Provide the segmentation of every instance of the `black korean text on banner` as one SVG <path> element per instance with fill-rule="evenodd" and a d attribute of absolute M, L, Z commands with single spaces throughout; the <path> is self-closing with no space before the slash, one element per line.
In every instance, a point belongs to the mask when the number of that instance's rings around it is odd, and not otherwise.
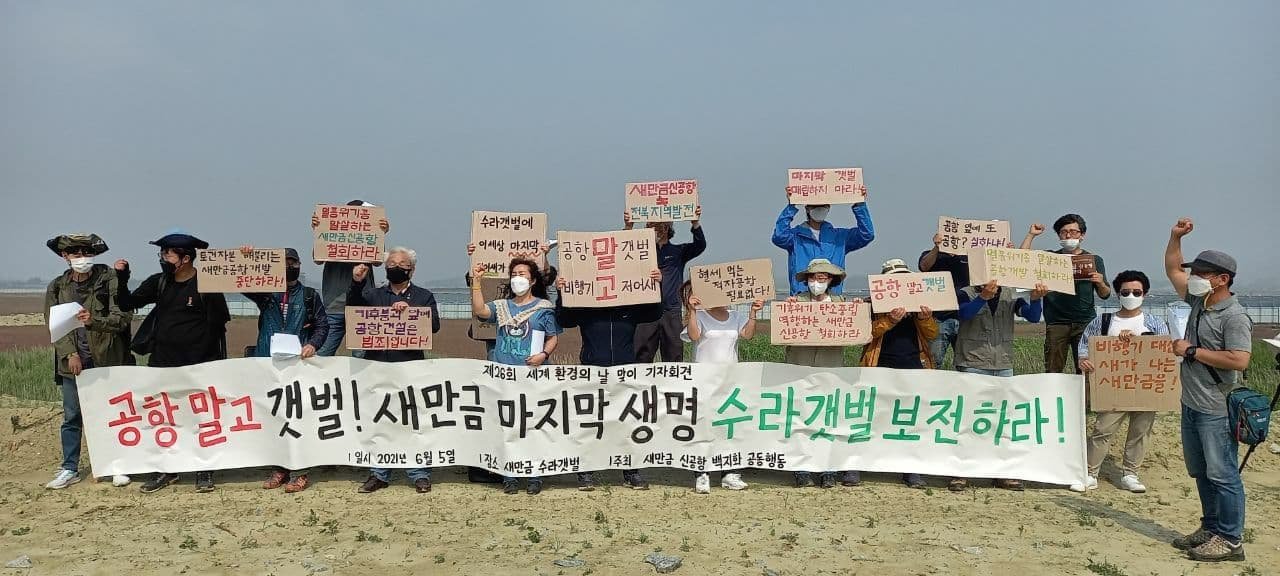
<path fill-rule="evenodd" d="M 546 259 L 542 249 L 547 237 L 547 215 L 543 213 L 515 213 L 472 211 L 471 243 L 476 247 L 471 256 L 471 271 L 479 264 L 485 265 L 485 275 L 509 277 L 508 265 L 515 257 L 524 257 L 532 260 L 545 269 Z"/>
<path fill-rule="evenodd" d="M 657 250 L 653 228 L 633 230 L 605 232 L 559 232 L 557 250 L 560 276 L 566 280 L 566 288 L 560 292 L 564 305 L 571 307 L 607 307 L 660 302 L 660 281 L 651 277 L 651 272 L 658 269 Z"/>

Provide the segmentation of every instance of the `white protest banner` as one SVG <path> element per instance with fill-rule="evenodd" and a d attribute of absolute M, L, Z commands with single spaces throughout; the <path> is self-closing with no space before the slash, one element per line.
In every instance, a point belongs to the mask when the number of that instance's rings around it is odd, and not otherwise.
<path fill-rule="evenodd" d="M 662 467 L 704 471 L 744 468 L 910 472 L 946 477 L 1008 478 L 1064 485 L 1085 479 L 1083 390 L 1077 376 L 1041 374 L 1001 378 L 945 371 L 806 367 L 772 363 L 627 365 L 608 368 L 584 366 L 507 366 L 478 360 L 446 359 L 382 364 L 343 356 L 284 362 L 263 358 L 225 360 L 180 368 L 116 367 L 86 370 L 77 381 L 92 466 L 96 475 L 179 472 L 277 465 L 292 469 L 329 465 L 400 468 L 477 465 L 510 476 L 549 475 L 593 470 Z"/>
<path fill-rule="evenodd" d="M 561 292 L 564 306 L 572 307 L 606 307 L 659 302 L 661 298 L 660 281 L 652 278 L 651 272 L 658 269 L 655 235 L 652 228 L 606 232 L 558 232 L 558 274 L 566 280 L 566 289 Z"/>
<path fill-rule="evenodd" d="M 772 271 L 772 260 L 766 258 L 737 261 L 726 263 L 691 267 L 689 274 L 693 293 L 700 301 L 700 309 L 712 308 L 753 301 L 758 299 L 768 301 L 776 297 Z"/>
<path fill-rule="evenodd" d="M 967 220 L 944 216 L 940 216 L 937 234 L 942 237 L 939 246 L 940 252 L 956 255 L 966 255 L 971 248 L 1006 247 L 1010 241 L 1010 225 L 1009 221 L 993 220 Z"/>
<path fill-rule="evenodd" d="M 1153 411 L 1164 412 L 1181 410 L 1180 359 L 1174 354 L 1173 341 L 1168 335 L 1132 336 L 1127 343 L 1119 337 L 1094 336 L 1088 339 L 1088 358 L 1094 369 L 1089 378 L 1091 410 L 1098 412 L 1113 411 Z"/>
<path fill-rule="evenodd" d="M 696 211 L 699 205 L 698 184 L 696 180 L 678 180 L 674 181 L 642 182 L 626 184 L 625 207 L 633 221 L 684 221 L 697 219 Z"/>
<path fill-rule="evenodd" d="M 520 256 L 529 257 L 542 268 L 546 268 L 546 258 L 541 249 L 547 238 L 547 215 L 543 213 L 515 213 L 472 211 L 471 243 L 476 247 L 471 256 L 471 271 L 478 264 L 484 264 L 486 275 L 493 275 L 505 278 L 510 276 L 507 268 L 513 258 Z"/>
<path fill-rule="evenodd" d="M 286 287 L 286 266 L 285 251 L 281 249 L 255 249 L 247 254 L 238 249 L 202 249 L 197 251 L 195 266 L 197 273 L 199 291 L 203 293 L 267 293 L 284 292 Z"/>
<path fill-rule="evenodd" d="M 320 262 L 344 262 L 363 263 L 379 261 L 384 250 L 385 235 L 379 223 L 386 217 L 384 208 L 371 206 L 351 206 L 317 205 L 314 214 L 319 220 L 319 224 L 314 230 L 313 259 Z"/>
<path fill-rule="evenodd" d="M 349 306 L 345 307 L 345 345 L 348 350 L 431 350 L 433 327 L 432 311 L 431 307 L 410 307 L 400 310 L 390 307 Z"/>
<path fill-rule="evenodd" d="M 771 303 L 770 342 L 775 345 L 810 346 L 841 346 L 865 344 L 872 340 L 871 307 L 864 303 L 854 301 L 832 302 L 797 302 L 775 301 Z"/>
<path fill-rule="evenodd" d="M 970 281 L 973 286 L 981 286 L 994 279 L 1002 287 L 1034 289 L 1037 283 L 1044 283 L 1050 291 L 1075 295 L 1074 267 L 1070 256 L 1042 251 L 992 247 L 969 250 Z"/>
<path fill-rule="evenodd" d="M 863 182 L 863 168 L 837 168 L 835 169 L 788 169 L 788 181 L 786 189 L 788 200 L 791 204 L 804 205 L 833 204 L 851 204 L 866 201 L 866 187 Z"/>
<path fill-rule="evenodd" d="M 930 272 L 926 273 L 905 273 L 874 275 L 867 276 L 873 310 L 877 313 L 886 313 L 900 307 L 910 312 L 917 312 L 922 307 L 927 307 L 934 311 L 958 310 L 956 290 L 949 272 Z"/>

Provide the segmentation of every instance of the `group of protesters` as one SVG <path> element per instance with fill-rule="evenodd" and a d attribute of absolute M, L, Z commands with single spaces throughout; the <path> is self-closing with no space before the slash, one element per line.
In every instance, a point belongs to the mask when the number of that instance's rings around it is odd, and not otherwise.
<path fill-rule="evenodd" d="M 1165 321 L 1142 310 L 1152 283 L 1143 271 L 1126 270 L 1108 280 L 1102 257 L 1093 253 L 1094 272 L 1076 280 L 1075 294 L 1051 292 L 1043 283 L 1025 293 L 993 282 L 971 286 L 968 257 L 941 251 L 942 236 L 934 235 L 933 246 L 916 260 L 919 272 L 948 272 L 957 288 L 958 311 L 896 309 L 873 315 L 871 340 L 855 365 L 914 370 L 942 370 L 949 354 L 955 371 L 998 377 L 1012 377 L 1015 317 L 1045 325 L 1044 359 L 1048 373 L 1064 372 L 1070 358 L 1077 373 L 1091 373 L 1088 340 L 1092 337 L 1170 334 Z M 483 266 L 467 273 L 474 318 L 495 325 L 495 336 L 485 342 L 488 360 L 500 364 L 537 366 L 550 362 L 563 329 L 578 328 L 581 334 L 580 364 L 603 367 L 656 361 L 685 362 L 684 344 L 691 342 L 695 362 L 736 363 L 738 341 L 753 338 L 764 300 L 752 302 L 748 312 L 727 307 L 704 307 L 683 277 L 686 266 L 707 248 L 699 211 L 690 224 L 691 242 L 676 244 L 673 222 L 645 222 L 656 234 L 658 266 L 650 275 L 660 283 L 660 302 L 603 308 L 569 308 L 558 298 L 565 281 L 535 253 L 512 259 L 500 297 L 487 302 L 482 293 Z M 159 248 L 160 270 L 130 289 L 130 263 L 121 259 L 112 265 L 94 262 L 108 247 L 94 234 L 64 234 L 49 240 L 48 247 L 66 261 L 69 269 L 49 284 L 45 310 L 62 303 L 79 302 L 81 327 L 55 342 L 56 382 L 63 388 L 62 465 L 47 488 L 60 489 L 78 482 L 82 425 L 75 381 L 84 369 L 132 364 L 136 354 L 153 367 L 181 367 L 227 358 L 226 326 L 231 317 L 223 294 L 199 292 L 194 261 L 207 242 L 177 229 L 151 243 Z M 1240 381 L 1250 358 L 1252 324 L 1231 290 L 1237 271 L 1236 260 L 1221 251 L 1204 251 L 1188 262 L 1182 255 L 1181 240 L 1194 229 L 1190 219 L 1179 220 L 1172 228 L 1164 259 L 1167 276 L 1177 294 L 1191 306 L 1191 322 L 1173 346 L 1181 361 L 1182 402 L 1181 435 L 1188 473 L 1195 479 L 1203 510 L 1200 528 L 1172 543 L 1199 561 L 1243 559 L 1244 492 L 1226 412 L 1225 392 Z M 286 249 L 287 288 L 281 292 L 246 295 L 259 307 L 259 337 L 245 355 L 269 357 L 273 334 L 297 335 L 303 358 L 335 355 L 342 344 L 346 306 L 431 307 L 434 332 L 441 328 L 433 293 L 412 282 L 418 259 L 414 250 L 392 247 L 381 262 L 362 264 L 324 262 L 320 291 L 300 283 L 301 260 L 296 249 Z M 841 229 L 829 221 L 831 205 L 787 205 L 777 219 L 771 242 L 787 252 L 789 301 L 842 302 L 847 255 L 874 242 L 875 231 L 866 201 L 852 204 L 853 226 Z M 1069 488 L 1080 493 L 1095 489 L 1112 438 L 1127 419 L 1128 427 L 1117 486 L 1134 494 L 1147 491 L 1138 475 L 1154 423 L 1154 412 L 1106 412 L 1097 414 L 1087 436 L 1088 479 Z M 818 367 L 846 366 L 844 346 L 787 346 L 785 363 Z M 1083 216 L 1067 214 L 1053 222 L 1058 254 L 1081 255 L 1088 230 Z M 863 481 L 858 470 L 793 473 L 796 487 L 858 486 Z M 309 471 L 274 468 L 262 487 L 298 493 L 311 484 Z M 369 361 L 402 362 L 426 358 L 421 350 L 366 350 L 352 353 Z M 392 470 L 375 468 L 358 490 L 367 494 L 388 487 Z M 405 472 L 418 493 L 431 491 L 431 469 L 418 467 Z M 150 494 L 178 481 L 177 473 L 155 473 L 140 488 Z M 746 489 L 742 469 L 721 472 L 720 486 L 730 490 Z M 639 469 L 622 470 L 623 486 L 643 491 L 650 486 Z M 880 274 L 912 273 L 904 258 L 884 261 Z M 1108 299 L 1118 292 L 1119 312 L 1097 315 L 1095 301 Z M 212 471 L 195 473 L 196 491 L 214 491 Z M 1030 250 L 1046 227 L 1034 223 L 1019 247 Z M 592 471 L 576 475 L 579 490 L 593 490 L 598 483 Z M 132 329 L 133 313 L 145 305 L 155 305 L 135 334 Z M 912 489 L 927 487 L 921 475 L 905 470 L 901 480 Z M 521 491 L 517 478 L 494 478 L 509 495 Z M 946 482 L 952 492 L 969 489 L 971 479 L 953 477 Z M 695 474 L 694 491 L 710 492 L 708 474 Z M 1020 479 L 997 479 L 996 488 L 1024 490 Z M 544 480 L 532 476 L 524 488 L 529 495 L 541 492 Z M 374 282 L 374 268 L 381 266 L 387 282 Z M 128 476 L 114 476 L 114 486 L 130 484 Z M 391 228 L 385 218 L 378 223 L 384 234 Z M 535 351 L 534 332 L 545 338 Z M 637 224 L 624 215 L 625 229 Z"/>

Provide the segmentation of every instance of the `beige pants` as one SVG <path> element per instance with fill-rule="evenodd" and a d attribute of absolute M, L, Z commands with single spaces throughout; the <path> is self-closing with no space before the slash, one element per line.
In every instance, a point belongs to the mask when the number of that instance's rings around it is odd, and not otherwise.
<path fill-rule="evenodd" d="M 1087 459 L 1090 476 L 1097 477 L 1102 464 L 1110 449 L 1111 437 L 1117 432 L 1126 416 L 1129 420 L 1127 435 L 1121 468 L 1122 474 L 1136 474 L 1146 453 L 1147 445 L 1156 417 L 1156 412 L 1105 412 L 1098 413 L 1094 424 L 1088 435 Z"/>
<path fill-rule="evenodd" d="M 844 363 L 844 348 L 828 346 L 786 346 L 784 356 L 784 362 L 793 365 L 817 367 L 842 367 Z"/>

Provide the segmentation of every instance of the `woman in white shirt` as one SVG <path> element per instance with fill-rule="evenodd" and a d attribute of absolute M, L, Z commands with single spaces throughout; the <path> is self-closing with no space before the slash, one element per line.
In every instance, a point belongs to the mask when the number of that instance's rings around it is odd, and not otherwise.
<path fill-rule="evenodd" d="M 700 363 L 736 363 L 738 359 L 737 343 L 739 339 L 751 339 L 756 331 L 756 316 L 764 305 L 764 300 L 753 300 L 749 314 L 726 306 L 697 310 L 702 301 L 692 294 L 691 282 L 685 282 L 682 288 L 682 294 L 688 314 L 687 326 L 681 336 L 683 340 L 694 343 L 695 350 L 694 361 Z M 724 489 L 741 490 L 748 487 L 742 480 L 740 470 L 727 470 L 722 472 L 721 484 Z M 708 474 L 702 473 L 695 478 L 695 492 L 705 494 L 710 492 L 710 480 Z"/>

